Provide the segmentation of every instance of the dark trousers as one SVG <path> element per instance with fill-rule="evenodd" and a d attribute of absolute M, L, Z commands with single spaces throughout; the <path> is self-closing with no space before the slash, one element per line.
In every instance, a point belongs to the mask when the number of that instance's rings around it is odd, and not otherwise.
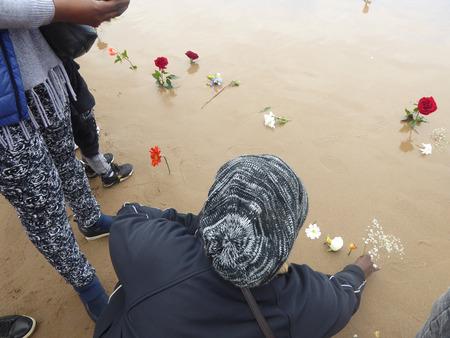
<path fill-rule="evenodd" d="M 77 96 L 77 100 L 76 101 L 71 98 L 71 118 L 74 138 L 75 142 L 79 147 L 83 155 L 87 157 L 92 157 L 99 154 L 99 141 L 97 131 L 97 127 L 93 110 L 95 103 L 95 99 L 89 90 L 87 85 L 79 71 L 80 66 L 74 60 L 65 60 L 64 65 L 68 74 L 71 84 Z"/>

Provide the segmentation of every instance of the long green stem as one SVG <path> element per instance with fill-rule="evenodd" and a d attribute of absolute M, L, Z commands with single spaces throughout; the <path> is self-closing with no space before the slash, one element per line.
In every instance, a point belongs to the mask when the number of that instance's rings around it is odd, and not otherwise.
<path fill-rule="evenodd" d="M 163 156 L 164 159 L 167 167 L 168 169 L 169 175 L 171 175 L 171 170 L 168 162 L 166 156 Z"/>
<path fill-rule="evenodd" d="M 129 68 L 133 70 L 137 69 L 137 66 L 134 65 L 128 57 L 124 59 L 130 64 L 131 67 Z"/>

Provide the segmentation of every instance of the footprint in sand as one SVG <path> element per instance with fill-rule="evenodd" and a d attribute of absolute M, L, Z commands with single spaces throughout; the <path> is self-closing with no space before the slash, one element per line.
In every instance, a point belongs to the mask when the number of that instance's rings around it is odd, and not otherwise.
<path fill-rule="evenodd" d="M 337 171 L 341 171 L 341 172 L 346 170 L 346 168 L 342 160 L 341 161 L 338 157 L 332 156 L 324 156 L 320 158 L 320 161 L 324 166 L 326 168 L 333 172 Z"/>

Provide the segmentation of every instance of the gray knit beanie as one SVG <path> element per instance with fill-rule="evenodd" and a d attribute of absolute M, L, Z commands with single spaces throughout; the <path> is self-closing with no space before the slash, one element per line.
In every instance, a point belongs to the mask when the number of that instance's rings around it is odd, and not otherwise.
<path fill-rule="evenodd" d="M 254 287 L 267 283 L 271 280 L 288 257 L 298 233 L 307 215 L 308 205 L 307 194 L 300 180 L 289 166 L 279 158 L 271 155 L 247 155 L 231 160 L 221 167 L 211 188 L 200 221 L 200 231 L 204 242 L 206 253 L 211 259 L 215 270 L 225 279 L 240 287 Z"/>

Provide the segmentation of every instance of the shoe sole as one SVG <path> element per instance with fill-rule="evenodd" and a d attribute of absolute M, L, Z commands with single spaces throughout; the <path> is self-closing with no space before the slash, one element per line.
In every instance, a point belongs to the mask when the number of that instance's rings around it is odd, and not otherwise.
<path fill-rule="evenodd" d="M 32 326 L 29 331 L 25 336 L 22 337 L 24 338 L 32 337 L 30 336 L 34 333 L 36 326 L 36 320 L 33 318 L 28 316 L 24 316 L 24 317 L 29 318 L 32 322 Z"/>
<path fill-rule="evenodd" d="M 129 175 L 128 175 L 125 177 L 119 179 L 119 182 L 116 182 L 106 185 L 103 183 L 103 187 L 105 188 L 109 188 L 126 180 L 132 176 L 134 172 L 134 169 L 132 169 L 132 170 Z"/>
<path fill-rule="evenodd" d="M 105 233 L 100 235 L 92 237 L 86 237 L 85 235 L 85 239 L 89 241 L 92 241 L 100 239 L 106 237 L 110 235 L 110 233 Z"/>

